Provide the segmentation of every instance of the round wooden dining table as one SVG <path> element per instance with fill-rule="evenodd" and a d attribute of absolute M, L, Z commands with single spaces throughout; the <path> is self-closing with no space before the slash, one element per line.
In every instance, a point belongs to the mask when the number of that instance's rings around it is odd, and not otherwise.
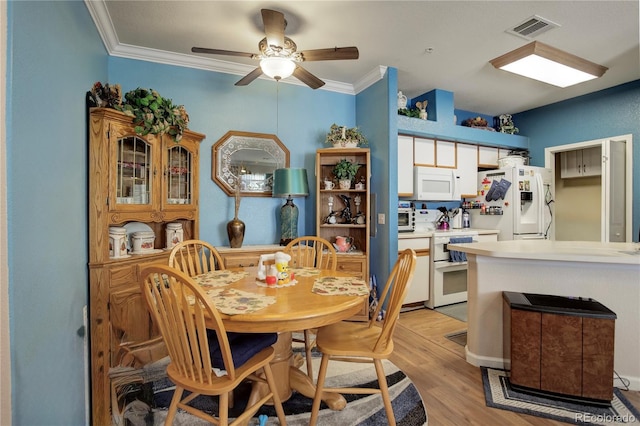
<path fill-rule="evenodd" d="M 348 319 L 361 311 L 364 303 L 368 303 L 368 296 L 316 294 L 312 290 L 316 279 L 322 277 L 351 277 L 347 273 L 330 270 L 319 270 L 312 274 L 299 274 L 294 276 L 295 285 L 273 288 L 257 285 L 257 267 L 229 268 L 230 271 L 248 271 L 248 276 L 229 284 L 229 288 L 262 295 L 275 297 L 276 302 L 259 310 L 245 314 L 228 315 L 221 313 L 226 330 L 231 332 L 254 333 L 278 332 L 278 341 L 274 344 L 275 355 L 271 365 L 278 388 L 278 392 L 282 401 L 288 400 L 294 390 L 310 398 L 315 396 L 315 386 L 312 378 L 299 369 L 300 365 L 294 365 L 292 341 L 292 332 L 317 328 Z M 346 406 L 346 400 L 338 393 L 325 392 L 322 399 L 331 409 L 340 410 Z M 262 383 L 255 383 L 249 403 L 265 391 Z"/>

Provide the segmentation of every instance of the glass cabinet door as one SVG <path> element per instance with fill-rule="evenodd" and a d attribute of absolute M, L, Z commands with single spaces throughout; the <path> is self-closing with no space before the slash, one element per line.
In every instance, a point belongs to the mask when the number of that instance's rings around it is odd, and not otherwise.
<path fill-rule="evenodd" d="M 116 203 L 119 205 L 127 204 L 142 205 L 150 205 L 152 197 L 151 190 L 152 146 L 144 140 L 136 136 L 130 136 L 119 139 L 116 145 L 117 154 L 116 171 Z"/>
<path fill-rule="evenodd" d="M 166 204 L 191 204 L 192 200 L 192 165 L 193 157 L 191 152 L 184 147 L 180 145 L 173 144 L 171 147 L 167 148 L 167 170 L 165 171 L 166 181 Z"/>

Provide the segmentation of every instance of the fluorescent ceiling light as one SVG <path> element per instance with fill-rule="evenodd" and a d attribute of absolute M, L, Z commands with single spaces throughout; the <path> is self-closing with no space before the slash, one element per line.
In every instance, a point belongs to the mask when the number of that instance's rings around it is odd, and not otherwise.
<path fill-rule="evenodd" d="M 277 80 L 286 78 L 292 75 L 296 67 L 296 65 L 294 61 L 288 58 L 280 57 L 268 57 L 260 60 L 260 66 L 263 72 L 268 76 Z"/>
<path fill-rule="evenodd" d="M 542 43 L 535 41 L 490 61 L 494 67 L 563 88 L 600 77 L 606 72 L 608 68 L 594 63 Z"/>

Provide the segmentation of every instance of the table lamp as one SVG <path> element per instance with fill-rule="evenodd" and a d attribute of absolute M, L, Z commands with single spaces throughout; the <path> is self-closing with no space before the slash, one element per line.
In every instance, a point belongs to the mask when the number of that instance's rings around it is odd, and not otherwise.
<path fill-rule="evenodd" d="M 297 229 L 299 212 L 297 207 L 293 202 L 293 197 L 298 197 L 307 196 L 309 192 L 306 169 L 298 168 L 283 168 L 274 170 L 274 181 L 273 185 L 272 196 L 281 198 L 286 197 L 286 202 L 281 209 L 281 236 L 280 245 L 284 246 L 294 239 L 298 237 L 298 233 Z"/>

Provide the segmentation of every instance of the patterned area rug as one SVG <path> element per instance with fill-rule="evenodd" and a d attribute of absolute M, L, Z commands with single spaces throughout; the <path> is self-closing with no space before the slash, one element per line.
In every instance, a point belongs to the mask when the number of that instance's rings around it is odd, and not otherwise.
<path fill-rule="evenodd" d="M 419 393 L 409 378 L 391 362 L 385 360 L 384 365 L 397 426 L 419 426 L 427 424 L 427 414 Z M 386 416 L 381 397 L 377 395 L 360 395 L 351 394 L 344 395 L 348 405 L 343 411 L 332 411 L 322 403 L 318 423 L 322 425 L 361 426 L 375 426 L 387 423 Z M 377 381 L 373 364 L 348 363 L 331 361 L 327 375 L 327 386 L 356 386 L 377 387 Z M 296 393 L 283 405 L 288 425 L 307 425 L 309 420 L 312 400 Z M 165 379 L 154 382 L 154 400 L 156 407 L 152 412 L 153 421 L 146 424 L 163 425 L 174 388 L 170 381 Z M 208 423 L 179 410 L 173 425 L 204 425 Z M 275 412 L 272 407 L 262 407 L 250 425 L 258 425 L 257 415 L 264 414 L 268 416 L 267 426 L 279 424 Z M 210 411 L 217 409 L 217 399 L 201 396 L 196 399 L 198 405 Z M 235 395 L 235 409 L 240 410 L 244 407 L 244 401 L 250 390 L 248 386 L 237 391 Z M 314 373 L 319 370 L 319 358 L 314 358 Z M 300 370 L 305 371 L 307 367 L 303 365 Z"/>
<path fill-rule="evenodd" d="M 619 389 L 614 388 L 614 398 L 610 407 L 603 407 L 577 403 L 572 403 L 539 396 L 535 396 L 511 389 L 507 371 L 481 367 L 485 395 L 486 405 L 490 407 L 547 418 L 572 424 L 589 424 L 608 425 L 632 423 L 637 424 L 640 420 L 640 412 L 627 400 Z"/>

